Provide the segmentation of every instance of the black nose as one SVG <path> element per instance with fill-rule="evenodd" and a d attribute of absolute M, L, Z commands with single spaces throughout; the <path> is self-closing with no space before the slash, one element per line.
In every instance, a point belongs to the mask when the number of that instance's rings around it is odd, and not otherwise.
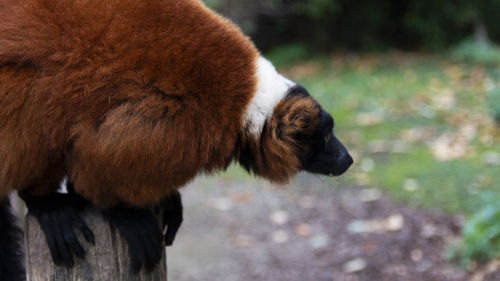
<path fill-rule="evenodd" d="M 343 145 L 335 136 L 331 135 L 331 139 L 324 147 L 322 151 L 314 157 L 306 160 L 303 164 L 302 169 L 310 172 L 325 175 L 333 176 L 337 176 L 341 175 L 346 172 L 353 163 L 353 160 L 351 156 Z"/>
<path fill-rule="evenodd" d="M 340 175 L 346 172 L 353 163 L 353 159 L 350 154 L 346 151 L 345 153 L 338 158 L 337 163 L 337 170 L 336 168 L 337 175 Z"/>
<path fill-rule="evenodd" d="M 333 139 L 333 145 L 334 149 L 333 150 L 337 153 L 337 157 L 335 162 L 334 163 L 334 170 L 332 174 L 333 176 L 337 176 L 342 174 L 346 172 L 353 163 L 353 159 L 343 144 L 335 137 Z"/>

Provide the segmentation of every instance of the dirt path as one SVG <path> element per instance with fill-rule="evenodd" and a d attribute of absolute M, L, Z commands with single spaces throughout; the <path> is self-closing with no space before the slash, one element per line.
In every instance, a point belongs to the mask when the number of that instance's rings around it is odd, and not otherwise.
<path fill-rule="evenodd" d="M 318 178 L 301 174 L 290 188 L 281 190 L 262 181 L 253 180 L 248 182 L 201 178 L 183 190 L 185 209 L 185 222 L 173 247 L 168 249 L 169 281 L 243 281 L 252 280 L 271 281 L 427 281 L 457 281 L 469 279 L 466 272 L 443 259 L 444 240 L 457 233 L 458 228 L 452 218 L 397 206 L 376 191 L 356 188 L 343 188 L 330 186 Z"/>

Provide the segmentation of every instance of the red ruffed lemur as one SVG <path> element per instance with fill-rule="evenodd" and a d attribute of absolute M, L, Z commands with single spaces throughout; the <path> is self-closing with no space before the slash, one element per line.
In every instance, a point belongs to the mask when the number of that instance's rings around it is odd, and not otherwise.
<path fill-rule="evenodd" d="M 120 232 L 128 243 L 134 268 L 153 267 L 161 257 L 163 239 L 170 245 L 182 220 L 182 207 L 178 189 L 197 175 L 225 169 L 233 161 L 238 161 L 248 172 L 282 184 L 301 170 L 328 175 L 341 175 L 352 165 L 352 158 L 333 133 L 333 119 L 302 87 L 278 74 L 272 64 L 260 55 L 252 43 L 235 25 L 207 8 L 198 0 L 1 0 L 0 5 L 0 199 L 0 280 L 24 280 L 19 233 L 8 210 L 7 195 L 16 189 L 25 200 L 29 210 L 39 221 L 46 235 L 53 259 L 58 264 L 73 265 L 73 255 L 83 258 L 84 252 L 75 235 L 75 229 L 79 229 L 90 243 L 94 238 L 92 232 L 78 215 L 86 199 L 103 210 L 103 214 Z M 167 234 L 164 238 L 150 208 L 156 205 L 164 206 Z M 65 175 L 74 184 L 73 191 L 66 194 L 55 193 Z"/>

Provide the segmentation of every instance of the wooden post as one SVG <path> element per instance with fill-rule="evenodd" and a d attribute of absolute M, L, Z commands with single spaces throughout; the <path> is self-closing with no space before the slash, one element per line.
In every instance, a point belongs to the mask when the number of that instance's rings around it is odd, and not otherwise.
<path fill-rule="evenodd" d="M 138 275 L 132 273 L 130 265 L 130 259 L 128 255 L 128 247 L 117 230 L 108 224 L 95 209 L 90 209 L 83 212 L 83 218 L 88 225 L 93 230 L 96 240 L 96 245 L 93 246 L 87 243 L 78 231 L 79 240 L 87 253 L 84 261 L 75 257 L 75 266 L 71 269 L 54 265 L 47 244 L 44 234 L 35 218 L 29 215 L 26 218 L 25 238 L 26 240 L 26 267 L 29 281 L 35 281 L 145 281 L 166 281 L 166 255 L 164 251 L 161 262 L 156 267 L 154 271 L 147 273 L 143 268 Z"/>

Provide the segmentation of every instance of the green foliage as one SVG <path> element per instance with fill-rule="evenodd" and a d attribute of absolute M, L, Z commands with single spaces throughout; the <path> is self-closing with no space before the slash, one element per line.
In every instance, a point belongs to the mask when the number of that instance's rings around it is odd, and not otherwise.
<path fill-rule="evenodd" d="M 406 16 L 404 18 L 404 23 L 409 32 L 413 33 L 419 40 L 421 45 L 434 49 L 440 49 L 451 43 L 456 42 L 465 36 L 470 32 L 467 27 L 474 23 L 478 19 L 479 13 L 479 7 L 478 2 L 466 0 L 446 1 L 422 0 L 410 1 Z"/>
<path fill-rule="evenodd" d="M 475 41 L 477 40 L 468 39 L 459 44 L 454 48 L 452 49 L 451 54 L 452 58 L 469 63 L 492 64 L 500 64 L 500 48 L 494 45 L 487 43 L 482 43 Z"/>
<path fill-rule="evenodd" d="M 299 43 L 293 43 L 277 47 L 266 53 L 266 57 L 271 60 L 276 67 L 286 67 L 299 62 L 306 59 L 310 58 L 310 52 L 307 46 L 303 44 Z"/>
<path fill-rule="evenodd" d="M 204 0 L 203 2 L 209 7 L 216 10 L 220 8 L 221 2 L 221 0 Z"/>
<path fill-rule="evenodd" d="M 342 0 L 282 0 L 281 9 L 285 14 L 286 20 L 279 21 L 281 26 L 280 30 L 286 30 L 288 35 L 292 37 L 294 41 L 307 42 L 312 49 L 320 50 L 328 50 L 333 48 L 344 47 L 363 49 L 376 49 L 385 48 L 390 45 L 391 37 L 395 27 L 393 22 L 386 21 L 390 16 L 391 10 L 390 1 L 382 1 L 360 0 L 356 1 Z"/>
<path fill-rule="evenodd" d="M 465 224 L 462 231 L 462 238 L 460 243 L 452 248 L 448 254 L 448 257 L 454 259 L 458 258 L 463 266 L 467 266 L 472 260 L 484 262 L 499 256 L 500 252 L 500 199 L 497 194 L 486 193 L 483 200 L 485 203 L 479 211 L 466 220 Z"/>
<path fill-rule="evenodd" d="M 314 19 L 321 19 L 322 17 L 329 16 L 336 14 L 339 10 L 339 1 L 333 0 L 311 0 L 307 1 L 292 1 L 291 8 L 294 13 L 306 15 L 308 17 Z"/>
<path fill-rule="evenodd" d="M 386 50 L 394 47 L 399 48 L 440 50 L 462 41 L 475 32 L 475 27 L 479 24 L 483 24 L 492 41 L 500 41 L 500 27 L 497 16 L 500 12 L 500 0 L 444 0 L 440 1 L 432 0 L 356 0 L 256 0 L 251 2 L 244 0 L 204 0 L 208 5 L 233 18 L 254 38 L 261 49 L 269 50 L 279 45 L 297 42 L 307 43 L 311 49 L 327 51 L 337 48 L 345 48 Z"/>

